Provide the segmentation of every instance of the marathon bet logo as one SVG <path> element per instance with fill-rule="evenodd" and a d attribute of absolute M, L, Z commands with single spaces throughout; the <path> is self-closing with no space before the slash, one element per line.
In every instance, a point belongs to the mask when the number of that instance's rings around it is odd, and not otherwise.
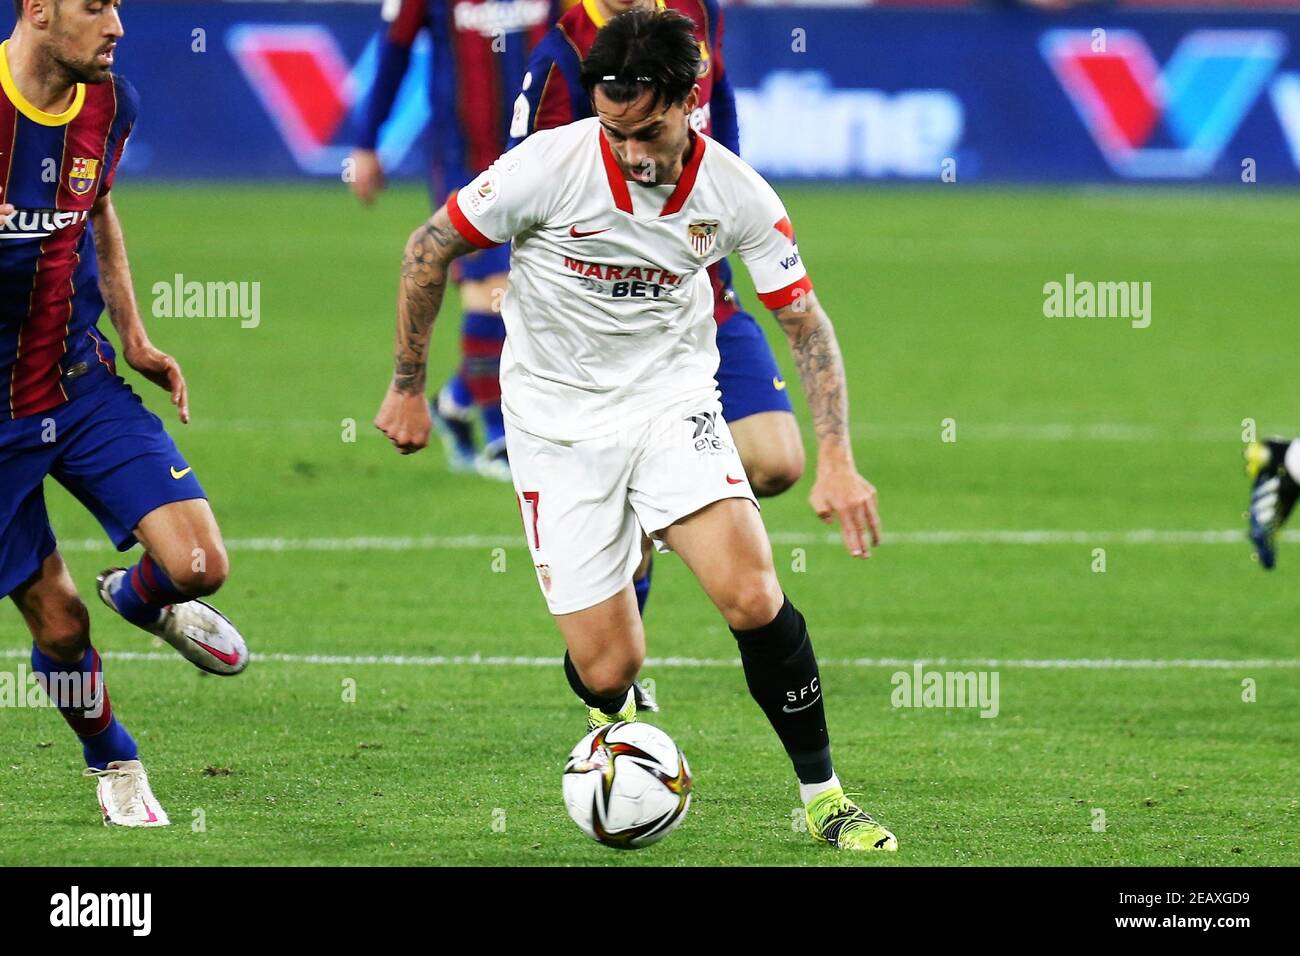
<path fill-rule="evenodd" d="M 925 670 L 922 662 L 916 661 L 911 672 L 899 671 L 892 674 L 891 683 L 894 688 L 891 694 L 891 705 L 896 708 L 980 708 L 980 718 L 993 718 L 999 714 L 999 675 L 997 671 L 964 672 Z"/>
<path fill-rule="evenodd" d="M 77 885 L 73 885 L 69 893 L 56 893 L 51 898 L 50 926 L 72 928 L 130 927 L 136 937 L 147 936 L 151 933 L 152 898 L 150 893 L 82 893 Z"/>

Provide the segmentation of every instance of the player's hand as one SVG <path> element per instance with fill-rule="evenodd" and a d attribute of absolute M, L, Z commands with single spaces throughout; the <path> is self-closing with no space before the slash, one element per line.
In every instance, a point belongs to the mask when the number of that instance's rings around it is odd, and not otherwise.
<path fill-rule="evenodd" d="M 170 393 L 171 403 L 177 407 L 182 424 L 188 424 L 190 420 L 188 404 L 188 388 L 178 362 L 172 357 L 149 344 L 127 348 L 123 354 L 128 365 L 154 384 Z"/>
<path fill-rule="evenodd" d="M 9 219 L 13 216 L 16 211 L 16 207 L 10 203 L 0 203 L 0 229 L 8 224 Z"/>
<path fill-rule="evenodd" d="M 838 516 L 845 546 L 854 557 L 870 557 L 870 546 L 880 544 L 881 527 L 877 507 L 876 489 L 849 464 L 820 467 L 810 497 L 810 504 L 824 523 L 831 524 Z"/>
<path fill-rule="evenodd" d="M 394 446 L 404 455 L 412 454 L 428 446 L 432 427 L 432 420 L 427 400 L 423 394 L 412 394 L 400 392 L 391 386 L 374 421 L 374 425 L 387 436 Z"/>
<path fill-rule="evenodd" d="M 350 155 L 353 166 L 354 177 L 350 185 L 354 194 L 364 205 L 371 205 L 385 186 L 385 175 L 376 150 L 354 149 Z"/>

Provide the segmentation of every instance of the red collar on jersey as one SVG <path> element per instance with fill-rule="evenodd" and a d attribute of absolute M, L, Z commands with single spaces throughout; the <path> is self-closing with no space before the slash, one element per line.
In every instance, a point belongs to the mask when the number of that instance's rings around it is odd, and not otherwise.
<path fill-rule="evenodd" d="M 660 212 L 661 217 L 674 214 L 681 210 L 694 186 L 705 149 L 706 139 L 691 131 L 691 150 L 674 189 Z M 633 213 L 632 202 L 626 178 L 613 153 L 602 128 L 598 132 L 603 162 L 612 195 L 617 209 L 629 214 Z"/>

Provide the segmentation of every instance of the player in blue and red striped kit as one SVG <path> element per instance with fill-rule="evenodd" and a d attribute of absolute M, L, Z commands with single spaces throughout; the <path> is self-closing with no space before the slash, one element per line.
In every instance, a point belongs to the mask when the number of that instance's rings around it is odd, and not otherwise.
<path fill-rule="evenodd" d="M 388 117 L 411 60 L 411 50 L 420 31 L 428 31 L 434 45 L 429 89 L 432 117 L 430 135 L 430 185 L 434 209 L 506 150 L 511 103 L 530 51 L 554 21 L 560 6 L 553 0 L 387 0 L 384 10 L 388 22 L 382 43 L 376 79 L 370 93 L 358 147 L 354 152 L 354 192 L 365 204 L 372 202 L 385 181 L 376 149 L 380 128 Z M 498 373 L 505 328 L 498 311 L 509 265 L 509 247 L 478 252 L 459 261 L 457 278 L 462 309 L 462 361 L 458 371 L 430 402 L 434 420 L 444 439 L 452 468 L 510 481 L 500 403 Z M 484 428 L 484 448 L 476 455 L 471 415 L 477 405 Z"/>
<path fill-rule="evenodd" d="M 580 68 L 600 28 L 612 17 L 635 8 L 668 8 L 692 20 L 701 55 L 699 104 L 690 117 L 692 127 L 739 154 L 739 132 L 734 95 L 726 71 L 723 51 L 724 15 L 716 0 L 584 0 L 566 11 L 533 51 L 512 114 L 511 147 L 535 131 L 561 126 L 592 115 L 591 103 L 581 83 Z M 730 264 L 724 259 L 707 269 L 714 292 L 714 309 L 720 365 L 716 376 L 724 414 L 754 492 L 760 497 L 779 495 L 802 477 L 805 456 L 797 422 L 772 350 L 756 320 L 742 308 L 733 286 Z M 635 582 L 638 605 L 644 610 L 650 587 L 651 550 L 647 542 Z"/>
<path fill-rule="evenodd" d="M 44 479 L 52 476 L 93 513 L 120 551 L 141 542 L 146 552 L 134 568 L 106 570 L 97 580 L 101 599 L 134 625 L 165 639 L 202 668 L 236 674 L 247 664 L 247 647 L 227 620 L 198 598 L 218 590 L 229 569 L 220 532 L 198 480 L 163 428 L 116 372 L 114 350 L 95 325 L 106 305 L 121 340 L 124 360 L 141 375 L 169 392 L 183 423 L 189 420 L 187 388 L 177 361 L 151 345 L 134 299 L 122 230 L 109 193 L 139 106 L 134 88 L 111 72 L 115 47 L 124 33 L 116 4 L 105 0 L 16 0 L 17 26 L 0 51 L 0 595 L 12 597 L 33 636 L 32 670 L 80 740 L 106 825 L 164 826 L 169 820 L 152 793 L 134 741 L 114 713 L 103 679 L 101 659 L 90 641 L 89 615 L 57 550 L 43 498 Z"/>

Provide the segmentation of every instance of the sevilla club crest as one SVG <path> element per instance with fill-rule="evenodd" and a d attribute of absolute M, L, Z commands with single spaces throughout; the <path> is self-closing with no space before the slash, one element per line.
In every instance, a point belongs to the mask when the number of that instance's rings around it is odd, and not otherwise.
<path fill-rule="evenodd" d="M 688 224 L 688 235 L 692 249 L 695 255 L 702 259 L 708 256 L 716 244 L 718 230 L 720 225 L 718 221 L 695 221 Z"/>

